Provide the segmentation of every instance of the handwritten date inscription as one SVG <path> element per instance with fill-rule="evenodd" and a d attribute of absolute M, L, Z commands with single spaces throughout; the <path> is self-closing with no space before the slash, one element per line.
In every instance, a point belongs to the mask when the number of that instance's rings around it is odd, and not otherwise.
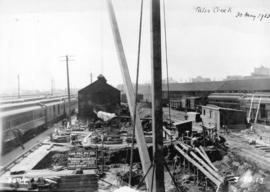
<path fill-rule="evenodd" d="M 262 13 L 258 11 L 252 11 L 252 12 L 240 10 L 235 10 L 231 7 L 217 7 L 219 6 L 211 7 L 212 8 L 206 7 L 199 6 L 195 7 L 195 12 L 199 14 L 217 14 L 221 15 L 221 14 L 225 15 L 230 15 L 234 17 L 235 18 L 239 19 L 243 18 L 248 19 L 255 21 L 263 21 L 270 20 L 270 13 Z"/>
<path fill-rule="evenodd" d="M 239 18 L 250 18 L 255 21 L 256 20 L 262 21 L 268 19 L 270 19 L 270 13 L 262 13 L 254 14 L 247 12 L 237 12 L 236 16 L 234 17 Z"/>

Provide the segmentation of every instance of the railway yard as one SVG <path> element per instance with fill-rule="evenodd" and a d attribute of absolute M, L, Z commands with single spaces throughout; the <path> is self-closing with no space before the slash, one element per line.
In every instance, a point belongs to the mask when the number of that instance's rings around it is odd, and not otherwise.
<path fill-rule="evenodd" d="M 34 191 L 44 190 L 48 191 L 67 191 L 66 185 L 69 191 L 76 191 L 76 189 L 91 191 L 113 191 L 122 186 L 128 186 L 129 161 L 131 145 L 132 125 L 130 118 L 124 109 L 125 114 L 104 120 L 100 119 L 93 121 L 77 118 L 77 113 L 71 117 L 71 125 L 68 125 L 65 119 L 58 119 L 48 125 L 48 128 L 33 136 L 28 140 L 17 145 L 11 151 L 4 153 L 1 157 L 1 175 L 0 179 L 2 186 L 1 190 Z M 163 111 L 164 127 L 164 156 L 168 169 L 164 170 L 166 191 L 268 191 L 270 186 L 270 162 L 270 143 L 267 139 L 268 129 L 264 126 L 254 125 L 253 130 L 247 129 L 239 131 L 232 131 L 220 130 L 218 138 L 214 133 L 204 130 L 202 121 L 197 121 L 195 112 L 186 113 L 165 107 Z M 148 150 L 152 152 L 151 119 L 151 106 L 141 103 L 139 112 L 143 128 Z M 132 186 L 141 191 L 146 191 L 146 186 L 143 180 L 143 172 L 141 167 L 137 143 L 134 147 L 135 151 L 132 180 Z M 193 127 L 187 129 L 189 120 Z M 85 178 L 93 178 L 88 183 Z M 103 118 L 110 114 L 104 113 Z M 172 124 L 169 124 L 169 116 Z M 74 180 L 72 184 L 70 178 Z"/>
<path fill-rule="evenodd" d="M 148 21 L 144 21 L 144 1 L 114 1 L 110 0 L 98 1 L 28 1 L 20 2 L 14 1 L 1 3 L 1 40 L 1 77 L 0 112 L 0 191 L 95 192 L 270 192 L 270 68 L 261 65 L 248 75 L 248 70 L 269 60 L 268 47 L 268 30 L 265 13 L 267 4 L 249 2 L 247 7 L 242 1 L 232 2 L 209 2 L 201 5 L 191 1 L 179 2 L 160 0 L 151 0 L 146 4 Z M 57 62 L 65 63 L 65 70 Z M 167 14 L 170 19 L 167 27 Z M 106 27 L 110 23 L 111 31 Z M 120 65 L 117 71 L 115 64 Z M 169 36 L 167 44 L 167 28 Z M 97 77 L 93 81 L 93 73 Z M 202 74 L 210 77 L 201 77 Z"/>

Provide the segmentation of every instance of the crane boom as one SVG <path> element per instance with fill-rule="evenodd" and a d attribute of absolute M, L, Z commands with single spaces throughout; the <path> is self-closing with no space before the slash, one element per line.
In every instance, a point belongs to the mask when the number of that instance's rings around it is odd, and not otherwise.
<path fill-rule="evenodd" d="M 125 92 L 126 93 L 129 107 L 132 118 L 134 117 L 134 112 L 135 94 L 133 86 L 131 80 L 127 63 L 121 38 L 118 26 L 113 7 L 111 0 L 107 0 L 111 23 L 115 44 L 117 51 L 118 58 L 120 62 L 119 62 L 123 80 Z M 138 109 L 136 109 L 136 114 L 137 112 L 135 123 L 136 121 L 136 128 L 135 133 L 138 147 L 142 166 L 144 174 L 147 174 L 145 179 L 148 190 L 149 189 L 151 185 L 152 175 L 152 171 L 149 171 L 148 175 L 147 173 L 149 169 L 153 169 L 151 167 L 151 163 L 149 154 L 145 139 L 143 130 L 141 125 L 141 121 L 139 115 Z"/>

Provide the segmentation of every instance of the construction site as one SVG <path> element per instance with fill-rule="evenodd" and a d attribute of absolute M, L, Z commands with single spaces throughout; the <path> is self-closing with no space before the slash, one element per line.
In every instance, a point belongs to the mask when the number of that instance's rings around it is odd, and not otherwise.
<path fill-rule="evenodd" d="M 150 27 L 151 83 L 139 84 L 140 70 L 141 45 L 144 1 L 139 1 L 139 36 L 135 55 L 136 79 L 132 81 L 130 67 L 121 32 L 114 0 L 106 0 L 105 2 L 111 29 L 110 34 L 116 47 L 109 51 L 116 53 L 121 74 L 122 85 L 116 87 L 111 84 L 112 79 L 100 73 L 94 81 L 91 74 L 91 83 L 73 92 L 70 87 L 69 63 L 73 59 L 68 55 L 64 56 L 66 67 L 66 94 L 53 94 L 53 86 L 50 94 L 30 96 L 21 96 L 20 91 L 20 79 L 18 75 L 18 97 L 9 99 L 0 98 L 1 145 L 0 172 L 0 191 L 23 191 L 112 192 L 220 192 L 266 192 L 270 190 L 270 69 L 262 66 L 255 69 L 251 75 L 239 78 L 229 77 L 225 80 L 201 81 L 202 77 L 198 77 L 192 82 L 170 82 L 168 61 L 165 0 L 151 0 L 149 9 Z M 226 14 L 232 14 L 230 7 Z M 218 7 L 214 10 L 224 10 Z"/>

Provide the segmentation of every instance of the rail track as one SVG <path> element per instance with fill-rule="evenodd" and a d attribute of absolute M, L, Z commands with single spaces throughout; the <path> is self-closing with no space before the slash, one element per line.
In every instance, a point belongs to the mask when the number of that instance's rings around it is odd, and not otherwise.
<path fill-rule="evenodd" d="M 26 157 L 37 149 L 42 145 L 44 144 L 40 142 L 40 143 L 35 144 L 35 145 L 26 151 L 19 155 L 14 159 L 8 163 L 6 164 L 2 167 L 1 166 L 0 172 L 0 176 L 2 176 L 4 174 L 17 164 L 19 163 Z"/>

